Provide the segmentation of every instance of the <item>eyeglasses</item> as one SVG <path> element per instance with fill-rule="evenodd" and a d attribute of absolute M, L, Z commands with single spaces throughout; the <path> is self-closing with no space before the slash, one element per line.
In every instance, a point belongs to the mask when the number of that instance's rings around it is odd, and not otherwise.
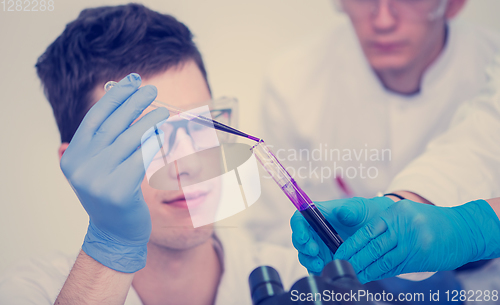
<path fill-rule="evenodd" d="M 159 127 L 164 132 L 165 138 L 163 148 L 164 156 L 168 156 L 172 151 L 173 147 L 175 146 L 178 130 L 182 128 L 190 138 L 195 150 L 197 151 L 213 147 L 218 145 L 218 143 L 228 141 L 229 137 L 227 133 L 217 131 L 213 128 L 211 128 L 193 121 L 183 119 L 179 120 L 168 120 Z M 231 116 L 233 109 L 229 108 L 213 110 L 208 112 L 198 114 L 210 118 L 226 125 L 231 125 Z"/>
<path fill-rule="evenodd" d="M 436 19 L 444 15 L 446 8 L 447 0 L 341 0 L 342 7 L 349 16 L 354 19 L 361 19 L 372 18 L 378 14 L 382 1 L 388 1 L 389 8 L 393 16 L 397 16 L 403 20 L 417 21 L 430 20 Z"/>

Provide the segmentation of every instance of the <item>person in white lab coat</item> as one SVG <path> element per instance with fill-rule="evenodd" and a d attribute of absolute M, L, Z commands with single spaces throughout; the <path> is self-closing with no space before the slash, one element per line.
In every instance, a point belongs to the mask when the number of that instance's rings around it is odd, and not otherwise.
<path fill-rule="evenodd" d="M 339 249 L 335 255 L 335 259 L 347 259 L 352 263 L 362 280 L 367 281 L 407 272 L 450 270 L 470 261 L 500 257 L 500 251 L 500 120 L 500 53 L 488 71 L 489 83 L 478 96 L 462 105 L 454 117 L 449 130 L 431 142 L 424 153 L 407 166 L 392 182 L 388 189 L 395 203 L 391 200 L 353 198 L 345 200 L 335 200 L 321 204 L 325 211 L 341 230 L 359 228 Z M 489 294 L 488 300 L 479 295 L 471 298 L 483 304 L 490 301 L 497 305 L 498 296 L 500 260 L 496 259 L 480 270 L 472 270 L 459 275 L 465 291 Z M 303 244 L 295 244 L 304 257 L 310 255 L 301 261 L 314 269 L 314 256 L 309 250 L 314 240 L 310 239 Z M 297 237 L 311 231 L 301 232 L 306 221 L 298 221 L 301 217 L 298 213 L 292 222 L 294 239 L 308 239 Z M 495 198 L 486 200 L 478 200 L 478 198 Z M 316 257 L 327 258 L 322 253 Z"/>
<path fill-rule="evenodd" d="M 430 142 L 424 153 L 414 160 L 399 173 L 392 181 L 385 192 L 396 193 L 406 196 L 408 192 L 413 194 L 417 200 L 430 202 L 436 206 L 450 207 L 479 198 L 489 198 L 500 197 L 500 53 L 496 58 L 493 65 L 487 69 L 491 80 L 486 88 L 475 98 L 462 105 L 453 118 L 450 128 L 441 136 Z"/>
<path fill-rule="evenodd" d="M 450 128 L 445 133 L 429 143 L 424 153 L 413 161 L 396 176 L 387 189 L 386 193 L 394 193 L 419 202 L 425 202 L 442 207 L 455 207 L 479 198 L 497 198 L 492 206 L 498 217 L 500 213 L 500 168 L 500 54 L 498 54 L 492 66 L 488 67 L 489 83 L 478 96 L 462 105 L 454 116 Z M 498 275 L 500 270 L 500 259 L 495 259 L 482 270 L 474 270 L 458 275 L 466 290 L 494 291 L 500 287 L 500 278 L 493 275 Z M 494 225 L 498 221 L 492 214 L 492 219 L 484 219 L 485 223 L 491 224 L 491 230 L 482 234 L 498 235 L 499 227 Z M 497 238 L 490 238 L 491 251 L 498 256 L 500 252 L 500 243 Z M 461 233 L 466 241 L 467 229 L 460 227 Z M 476 214 L 475 222 L 481 223 Z M 411 230 L 419 230 L 417 226 Z"/>
<path fill-rule="evenodd" d="M 487 81 L 486 68 L 500 49 L 500 35 L 465 23 L 452 21 L 465 5 L 465 0 L 373 1 L 339 1 L 343 10 L 349 18 L 325 33 L 314 37 L 283 54 L 272 63 L 264 87 L 262 106 L 262 137 L 310 197 L 315 201 L 356 196 L 372 197 L 385 190 L 395 175 L 422 152 L 428 142 L 446 130 L 455 112 L 463 102 L 477 95 Z M 248 212 L 259 217 L 247 217 L 246 226 L 259 239 L 290 245 L 290 229 L 288 222 L 295 208 L 272 182 L 263 180 L 264 191 L 261 202 L 253 205 Z"/>
<path fill-rule="evenodd" d="M 452 19 L 459 13 L 466 0 L 380 1 L 340 1 L 348 18 L 325 33 L 312 38 L 278 57 L 271 65 L 264 87 L 262 105 L 262 137 L 310 197 L 316 201 L 355 196 L 372 197 L 386 190 L 393 178 L 411 161 L 423 152 L 428 142 L 446 130 L 457 108 L 465 101 L 475 96 L 486 83 L 486 68 L 500 49 L 500 34 Z M 258 238 L 289 245 L 290 235 L 288 222 L 295 208 L 268 179 L 264 179 L 262 200 L 249 208 L 245 225 Z M 417 4 L 427 3 L 428 7 L 411 7 Z"/>

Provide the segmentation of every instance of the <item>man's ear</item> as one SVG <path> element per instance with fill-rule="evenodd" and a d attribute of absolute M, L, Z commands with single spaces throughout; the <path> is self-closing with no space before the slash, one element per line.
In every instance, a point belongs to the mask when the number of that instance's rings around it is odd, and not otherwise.
<path fill-rule="evenodd" d="M 465 5 L 467 1 L 468 0 L 448 0 L 448 2 L 445 14 L 446 19 L 451 19 L 455 17 L 461 12 Z"/>
<path fill-rule="evenodd" d="M 69 145 L 69 143 L 65 142 L 61 144 L 58 150 L 59 161 L 60 159 L 61 161 L 62 156 L 66 150 Z"/>

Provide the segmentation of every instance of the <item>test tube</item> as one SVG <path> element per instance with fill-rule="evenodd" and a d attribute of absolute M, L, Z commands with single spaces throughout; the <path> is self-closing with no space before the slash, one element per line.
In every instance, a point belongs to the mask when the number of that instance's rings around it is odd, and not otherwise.
<path fill-rule="evenodd" d="M 330 250 L 334 254 L 343 242 L 342 239 L 332 226 L 325 218 L 311 200 L 290 175 L 266 145 L 261 138 L 258 143 L 251 148 L 257 159 L 264 168 L 271 176 L 285 194 L 295 206 L 313 229 L 319 236 Z"/>
<path fill-rule="evenodd" d="M 336 231 L 326 219 L 319 210 L 291 176 L 285 169 L 266 145 L 261 138 L 258 143 L 251 148 L 255 156 L 277 184 L 292 202 L 313 229 L 320 237 L 333 254 L 343 242 L 343 241 Z"/>

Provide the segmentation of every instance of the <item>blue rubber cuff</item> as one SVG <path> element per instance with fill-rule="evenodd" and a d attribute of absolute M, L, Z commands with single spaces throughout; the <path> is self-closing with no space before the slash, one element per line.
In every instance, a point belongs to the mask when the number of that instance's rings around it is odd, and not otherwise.
<path fill-rule="evenodd" d="M 477 200 L 465 204 L 461 206 L 456 207 L 469 224 L 469 228 L 473 237 L 474 244 L 472 261 L 495 258 L 500 256 L 500 221 L 491 206 L 484 200 Z"/>
<path fill-rule="evenodd" d="M 114 270 L 125 273 L 133 273 L 145 267 L 147 254 L 147 243 L 139 245 L 127 245 L 117 241 L 97 228 L 90 221 L 87 233 L 82 246 L 82 250 L 88 255 L 103 265 Z"/>

